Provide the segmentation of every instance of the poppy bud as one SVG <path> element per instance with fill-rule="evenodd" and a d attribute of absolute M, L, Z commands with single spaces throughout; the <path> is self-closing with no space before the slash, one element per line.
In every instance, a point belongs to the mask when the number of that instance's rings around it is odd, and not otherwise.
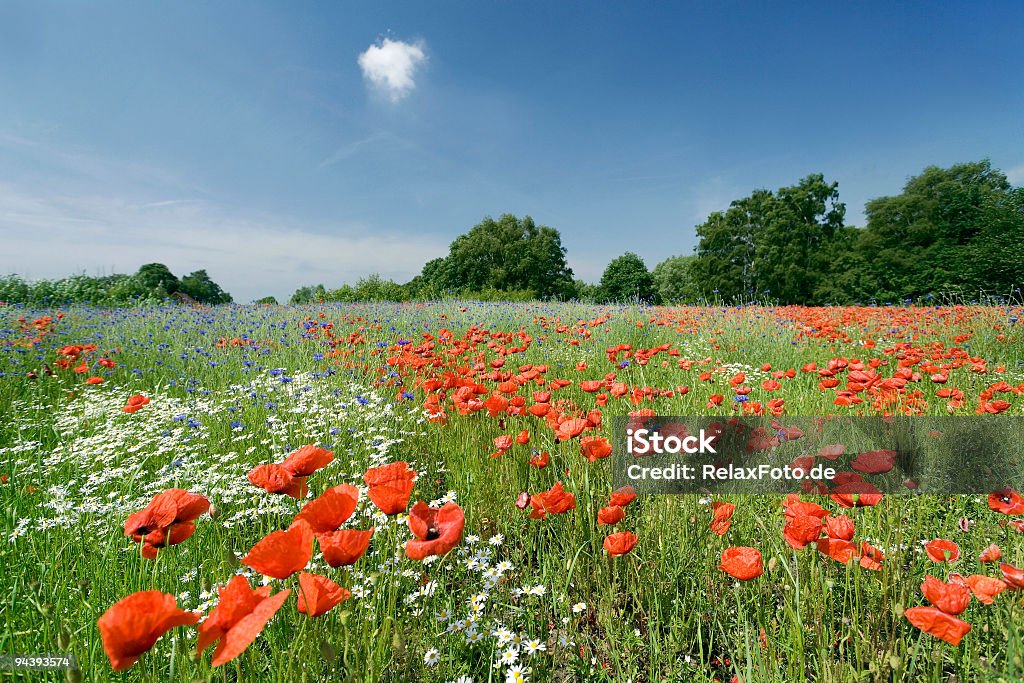
<path fill-rule="evenodd" d="M 51 615 L 53 610 L 53 607 L 51 603 L 43 603 L 39 606 L 39 610 L 42 615 L 47 617 Z"/>
<path fill-rule="evenodd" d="M 65 651 L 70 647 L 71 635 L 66 626 L 62 626 L 57 639 L 58 650 Z"/>
<path fill-rule="evenodd" d="M 204 576 L 202 582 L 202 590 L 205 592 L 211 592 L 213 587 L 211 579 L 208 576 Z"/>
<path fill-rule="evenodd" d="M 335 648 L 326 640 L 321 640 L 320 645 L 320 654 L 322 659 L 329 664 L 334 662 L 337 656 Z"/>
<path fill-rule="evenodd" d="M 34 380 L 38 378 L 37 374 L 33 371 L 29 371 L 27 374 L 27 378 L 31 380 Z"/>
<path fill-rule="evenodd" d="M 769 572 L 774 571 L 777 565 L 777 560 L 774 556 L 770 558 L 767 564 L 767 568 Z"/>
<path fill-rule="evenodd" d="M 516 500 L 515 504 L 518 509 L 523 510 L 527 508 L 530 502 L 530 494 L 524 491 L 520 493 Z"/>
<path fill-rule="evenodd" d="M 69 669 L 65 671 L 65 681 L 68 683 L 81 683 L 83 679 L 82 678 L 82 672 L 78 669 Z"/>
<path fill-rule="evenodd" d="M 396 656 L 400 657 L 404 655 L 406 647 L 404 641 L 397 632 L 393 635 L 392 644 L 392 649 Z"/>
<path fill-rule="evenodd" d="M 209 508 L 208 513 L 211 518 L 217 520 L 220 516 L 221 512 L 218 506 L 211 504 Z"/>

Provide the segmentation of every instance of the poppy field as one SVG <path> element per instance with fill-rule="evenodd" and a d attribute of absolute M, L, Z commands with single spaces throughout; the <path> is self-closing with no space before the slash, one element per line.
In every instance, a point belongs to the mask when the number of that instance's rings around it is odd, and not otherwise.
<path fill-rule="evenodd" d="M 688 681 L 959 681 L 1024 681 L 1024 499 L 1011 484 L 973 494 L 877 493 L 809 488 L 803 495 L 642 495 L 612 484 L 611 420 L 621 416 L 770 416 L 784 429 L 788 416 L 1020 416 L 1024 405 L 1024 342 L 1017 307 L 655 307 L 536 303 L 443 302 L 426 304 L 30 309 L 0 305 L 0 496 L 3 502 L 0 654 L 75 654 L 80 671 L 0 671 L 0 678 L 77 681 Z M 801 455 L 804 459 L 834 462 L 843 446 Z M 878 468 L 878 453 L 860 459 Z"/>

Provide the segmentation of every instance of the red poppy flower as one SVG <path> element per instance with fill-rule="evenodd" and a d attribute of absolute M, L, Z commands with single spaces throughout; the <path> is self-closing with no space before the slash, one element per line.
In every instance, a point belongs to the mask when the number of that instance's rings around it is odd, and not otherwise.
<path fill-rule="evenodd" d="M 1003 574 L 1005 582 L 1009 588 L 1016 590 L 1020 590 L 1024 589 L 1024 569 L 1018 568 L 1007 563 L 1000 563 L 1000 569 Z"/>
<path fill-rule="evenodd" d="M 317 498 L 307 503 L 295 517 L 295 521 L 305 520 L 316 535 L 335 531 L 351 517 L 358 503 L 359 491 L 356 487 L 348 484 L 342 484 L 327 490 Z"/>
<path fill-rule="evenodd" d="M 724 571 L 736 579 L 744 581 L 755 579 L 763 574 L 762 554 L 758 549 L 749 547 L 740 547 L 734 546 L 724 550 L 718 568 Z"/>
<path fill-rule="evenodd" d="M 874 571 L 880 571 L 884 560 L 884 555 L 883 551 L 866 542 L 861 542 L 861 549 L 860 566 L 866 569 Z"/>
<path fill-rule="evenodd" d="M 566 441 L 582 433 L 588 426 L 587 420 L 583 419 L 575 418 L 567 420 L 559 425 L 556 430 L 555 436 L 558 441 Z"/>
<path fill-rule="evenodd" d="M 630 552 L 638 541 L 638 537 L 630 531 L 624 531 L 609 535 L 603 542 L 603 546 L 610 557 L 622 555 Z"/>
<path fill-rule="evenodd" d="M 197 612 L 187 612 L 177 608 L 175 596 L 155 590 L 147 590 L 134 593 L 113 604 L 97 621 L 104 649 L 114 670 L 122 670 L 130 668 L 142 654 L 149 650 L 164 633 L 177 626 L 195 624 L 202 615 Z"/>
<path fill-rule="evenodd" d="M 822 447 L 816 455 L 820 458 L 825 459 L 830 461 L 835 460 L 840 456 L 844 454 L 846 449 L 844 445 L 840 444 L 831 444 Z"/>
<path fill-rule="evenodd" d="M 210 509 L 210 501 L 203 496 L 190 493 L 182 489 L 172 488 L 157 494 L 143 510 L 132 514 L 125 522 L 124 533 L 138 543 L 143 543 L 142 556 L 148 559 L 155 559 L 160 548 L 181 543 L 192 535 L 195 529 L 194 520 Z"/>
<path fill-rule="evenodd" d="M 792 518 L 784 527 L 783 532 L 784 539 L 788 545 L 797 550 L 803 549 L 808 544 L 820 538 L 823 527 L 822 520 L 816 516 L 806 515 L 801 515 Z"/>
<path fill-rule="evenodd" d="M 921 592 L 930 603 L 948 614 L 958 615 L 965 611 L 969 605 L 971 595 L 971 591 L 966 582 L 952 581 L 946 583 L 933 576 L 927 576 L 921 587 Z"/>
<path fill-rule="evenodd" d="M 801 500 L 797 494 L 790 494 L 783 504 L 785 516 L 790 519 L 800 516 L 806 515 L 823 518 L 829 515 L 829 512 L 816 503 Z"/>
<path fill-rule="evenodd" d="M 962 639 L 971 629 L 971 625 L 934 607 L 916 607 L 905 610 L 904 615 L 913 626 L 933 636 L 941 639 L 955 646 L 959 645 Z"/>
<path fill-rule="evenodd" d="M 103 383 L 104 379 L 101 377 L 95 376 L 87 378 L 86 383 L 92 385 L 97 385 Z"/>
<path fill-rule="evenodd" d="M 731 518 L 736 508 L 735 504 L 724 502 L 717 501 L 712 502 L 713 518 L 710 524 L 710 529 L 712 533 L 721 536 L 725 535 L 731 526 Z"/>
<path fill-rule="evenodd" d="M 623 508 L 616 506 L 609 506 L 600 509 L 597 518 L 599 525 L 607 525 L 614 526 L 623 520 L 625 516 Z"/>
<path fill-rule="evenodd" d="M 539 452 L 534 451 L 534 455 L 530 458 L 529 463 L 530 465 L 539 469 L 542 469 L 548 466 L 550 458 L 550 454 L 547 452 Z"/>
<path fill-rule="evenodd" d="M 933 562 L 952 562 L 958 559 L 960 552 L 958 547 L 954 542 L 943 539 L 936 539 L 925 544 L 925 549 L 928 556 Z"/>
<path fill-rule="evenodd" d="M 301 520 L 292 525 L 288 530 L 272 532 L 259 541 L 241 561 L 262 575 L 283 579 L 305 568 L 311 559 L 313 550 L 313 532 L 308 523 Z"/>
<path fill-rule="evenodd" d="M 375 529 L 372 527 L 368 530 L 347 529 L 319 535 L 317 539 L 322 553 L 327 564 L 332 567 L 348 566 L 353 564 L 364 555 L 368 548 Z"/>
<path fill-rule="evenodd" d="M 302 572 L 299 576 L 299 590 L 297 594 L 297 608 L 299 612 L 314 617 L 324 614 L 341 602 L 351 597 L 351 592 L 340 586 L 330 579 L 323 576 Z"/>
<path fill-rule="evenodd" d="M 530 499 L 530 505 L 534 508 L 529 515 L 534 519 L 545 519 L 548 513 L 555 514 L 562 514 L 576 508 L 575 494 L 565 492 L 561 482 L 558 482 L 548 491 L 532 495 Z"/>
<path fill-rule="evenodd" d="M 830 497 L 835 502 L 844 508 L 863 507 L 870 507 L 878 504 L 882 499 L 883 495 L 875 486 L 868 482 L 856 481 L 849 481 L 836 487 Z"/>
<path fill-rule="evenodd" d="M 610 505 L 614 505 L 625 508 L 627 506 L 636 499 L 637 495 L 633 487 L 631 486 L 624 486 L 612 492 L 610 500 Z"/>
<path fill-rule="evenodd" d="M 612 446 L 605 437 L 589 436 L 581 438 L 581 453 L 585 456 L 588 461 L 592 463 L 599 459 L 606 458 L 610 456 L 612 452 Z"/>
<path fill-rule="evenodd" d="M 990 605 L 994 603 L 995 597 L 1008 588 L 1006 582 L 996 578 L 976 574 L 967 577 L 966 581 L 972 594 L 981 602 L 986 605 Z"/>
<path fill-rule="evenodd" d="M 407 510 L 416 474 L 413 470 L 409 469 L 408 464 L 400 461 L 379 467 L 369 469 L 364 475 L 364 481 L 369 488 L 367 494 L 371 501 L 383 512 L 388 515 L 393 515 Z"/>
<path fill-rule="evenodd" d="M 305 477 L 324 467 L 335 459 L 333 452 L 313 445 L 306 445 L 290 454 L 282 464 L 283 468 L 296 477 Z"/>
<path fill-rule="evenodd" d="M 150 403 L 150 399 L 146 396 L 137 394 L 130 397 L 127 404 L 122 409 L 123 412 L 129 413 L 133 413 Z"/>
<path fill-rule="evenodd" d="M 861 453 L 857 458 L 850 463 L 852 468 L 860 472 L 868 474 L 881 474 L 891 471 L 895 466 L 897 452 L 892 450 L 878 450 L 874 451 Z"/>
<path fill-rule="evenodd" d="M 995 544 L 991 544 L 979 555 L 979 562 L 984 563 L 993 563 L 998 561 L 1001 559 L 1002 555 L 1000 548 Z"/>
<path fill-rule="evenodd" d="M 852 519 L 844 515 L 830 516 L 824 519 L 825 531 L 826 535 L 832 538 L 847 540 L 852 540 L 855 530 L 855 525 Z"/>
<path fill-rule="evenodd" d="M 858 553 L 858 548 L 857 544 L 843 539 L 829 538 L 823 538 L 816 542 L 817 549 L 823 554 L 840 563 L 846 564 L 857 557 Z"/>
<path fill-rule="evenodd" d="M 417 538 L 408 540 L 405 547 L 407 556 L 414 560 L 422 560 L 429 556 L 446 554 L 456 547 L 461 540 L 465 524 L 465 515 L 460 506 L 453 502 L 448 502 L 439 509 L 428 506 L 425 502 L 419 501 L 413 506 L 408 519 L 409 528 Z"/>
<path fill-rule="evenodd" d="M 253 590 L 244 576 L 236 575 L 224 586 L 219 588 L 219 602 L 198 627 L 197 654 L 202 653 L 209 645 L 219 641 L 211 663 L 215 667 L 231 662 L 249 646 L 262 631 L 264 627 L 280 608 L 291 593 L 290 589 L 281 591 L 271 597 L 269 585 Z"/>
<path fill-rule="evenodd" d="M 1017 492 L 1010 488 L 1003 488 L 991 493 L 988 498 L 988 505 L 990 509 L 1008 515 L 1019 515 L 1024 514 L 1024 498 Z"/>
<path fill-rule="evenodd" d="M 306 483 L 306 477 L 297 477 L 279 464 L 274 463 L 257 466 L 246 475 L 249 481 L 256 486 L 265 490 L 270 493 L 281 494 L 297 499 L 304 498 L 308 490 Z"/>

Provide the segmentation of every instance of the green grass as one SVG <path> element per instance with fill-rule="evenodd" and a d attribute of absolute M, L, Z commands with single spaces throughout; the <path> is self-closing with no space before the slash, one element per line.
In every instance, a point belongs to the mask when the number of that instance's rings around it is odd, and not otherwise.
<path fill-rule="evenodd" d="M 641 496 L 615 530 L 631 530 L 641 539 L 630 554 L 611 559 L 601 547 L 608 530 L 595 522 L 611 491 L 611 462 L 587 463 L 577 441 L 555 442 L 552 431 L 534 417 L 461 415 L 449 405 L 444 426 L 424 419 L 419 379 L 499 357 L 488 341 L 515 347 L 521 341 L 489 334 L 524 332 L 534 338 L 525 351 L 507 356 L 506 371 L 527 364 L 549 364 L 545 377 L 574 381 L 551 397 L 590 410 L 595 400 L 574 383 L 613 372 L 632 387 L 689 388 L 689 393 L 633 405 L 628 396 L 610 399 L 603 411 L 606 434 L 614 416 L 648 406 L 662 415 L 731 414 L 729 377 L 743 364 L 754 400 L 784 397 L 786 415 L 879 414 L 871 403 L 839 408 L 802 365 L 837 357 L 887 360 L 879 371 L 891 376 L 900 342 L 931 352 L 956 348 L 988 365 L 984 375 L 963 363 L 944 386 L 921 381 L 923 415 L 947 414 L 940 386 L 959 387 L 967 398 L 955 414 L 974 415 L 981 392 L 998 380 L 1024 383 L 1022 346 L 1009 309 L 680 309 L 666 325 L 664 310 L 557 305 L 448 303 L 435 305 L 113 310 L 74 309 L 31 346 L 16 319 L 45 313 L 0 308 L 7 330 L 0 362 L 0 464 L 3 516 L 0 653 L 75 653 L 83 680 L 202 681 L 396 681 L 505 680 L 498 627 L 545 644 L 545 651 L 517 657 L 534 681 L 818 681 L 1024 681 L 1024 609 L 1020 593 L 1003 592 L 990 607 L 975 601 L 961 617 L 974 627 L 957 648 L 910 627 L 901 610 L 926 603 L 918 588 L 926 575 L 1000 573 L 976 560 L 985 546 L 999 544 L 1005 562 L 1024 565 L 1024 536 L 987 507 L 985 495 L 888 496 L 876 507 L 845 510 L 822 498 L 823 506 L 854 518 L 857 536 L 887 552 L 881 572 L 839 564 L 809 547 L 796 552 L 783 541 L 782 496 L 737 496 L 733 525 L 724 538 L 711 533 L 708 501 L 700 496 Z M 308 480 L 314 494 L 342 482 L 359 484 L 367 466 L 404 459 L 421 473 L 411 500 L 437 500 L 451 490 L 467 514 L 466 537 L 459 549 L 430 563 L 412 562 L 401 549 L 411 536 L 403 518 L 383 518 L 363 497 L 352 526 L 377 529 L 370 552 L 350 569 L 329 569 L 315 553 L 312 568 L 357 593 L 325 616 L 311 619 L 297 612 L 292 597 L 239 659 L 214 670 L 209 651 L 195 659 L 195 631 L 180 627 L 168 633 L 128 672 L 111 671 L 95 622 L 111 604 L 135 591 L 156 589 L 177 595 L 182 608 L 207 610 L 216 603 L 215 588 L 243 569 L 237 559 L 268 532 L 286 527 L 302 504 L 260 492 L 245 481 L 246 471 L 308 443 L 329 444 L 337 459 Z M 170 485 L 209 496 L 218 514 L 199 518 L 195 536 L 148 561 L 121 531 L 125 517 Z M 416 345 L 445 326 L 459 339 L 474 324 L 487 331 L 466 358 L 420 372 L 386 362 L 404 338 Z M 576 509 L 541 521 L 514 507 L 518 493 L 547 490 L 557 480 L 576 495 Z M 722 549 L 734 545 L 760 548 L 767 571 L 752 582 L 736 582 L 717 568 Z M 619 368 L 604 351 L 621 342 L 639 349 L 670 343 L 681 354 Z M 88 374 L 56 369 L 57 348 L 96 343 Z M 955 540 L 962 558 L 948 567 L 930 562 L 920 545 L 936 537 Z M 799 372 L 771 395 L 760 388 L 764 364 Z M 531 432 L 531 443 L 492 459 L 495 436 Z M 305 318 L 333 324 L 334 347 L 302 327 Z M 152 403 L 133 415 L 119 410 L 135 392 L 150 396 Z M 459 623 L 473 613 L 483 637 L 471 644 Z M 543 471 L 527 464 L 531 448 L 552 453 Z M 217 339 L 244 336 L 257 344 L 217 348 Z M 586 329 L 576 323 L 608 313 L 609 321 Z M 510 564 L 492 584 L 482 569 Z M 712 392 L 728 396 L 722 408 L 707 407 Z M 1020 415 L 1021 402 L 1008 392 L 1009 414 Z M 94 365 L 102 354 L 118 364 L 108 371 Z M 709 384 L 697 374 L 724 366 Z M 63 672 L 37 674 L 38 680 L 64 680 Z M 423 662 L 431 647 L 439 651 L 435 666 Z M 543 595 L 522 594 L 516 589 L 543 586 Z M 698 361 L 689 371 L 678 368 L 678 359 Z M 296 576 L 273 585 L 297 589 Z M 104 376 L 102 385 L 85 385 L 90 375 Z M 366 343 L 349 344 L 349 333 L 359 333 Z M 413 400 L 395 400 L 401 390 L 413 392 Z M 333 349 L 349 355 L 319 359 Z"/>

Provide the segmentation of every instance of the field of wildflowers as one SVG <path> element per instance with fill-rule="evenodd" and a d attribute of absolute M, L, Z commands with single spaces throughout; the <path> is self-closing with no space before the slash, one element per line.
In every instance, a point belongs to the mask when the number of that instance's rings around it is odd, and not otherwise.
<path fill-rule="evenodd" d="M 3 501 L 0 653 L 74 653 L 82 670 L 33 674 L 42 680 L 234 681 L 935 681 L 1022 681 L 1024 668 L 1024 500 L 1011 486 L 972 495 L 826 493 L 786 496 L 637 495 L 611 486 L 609 426 L 614 416 L 693 415 L 739 416 L 888 415 L 1020 415 L 1024 400 L 1024 344 L 1017 307 L 666 308 L 451 303 L 33 310 L 0 306 L 0 495 Z"/>

